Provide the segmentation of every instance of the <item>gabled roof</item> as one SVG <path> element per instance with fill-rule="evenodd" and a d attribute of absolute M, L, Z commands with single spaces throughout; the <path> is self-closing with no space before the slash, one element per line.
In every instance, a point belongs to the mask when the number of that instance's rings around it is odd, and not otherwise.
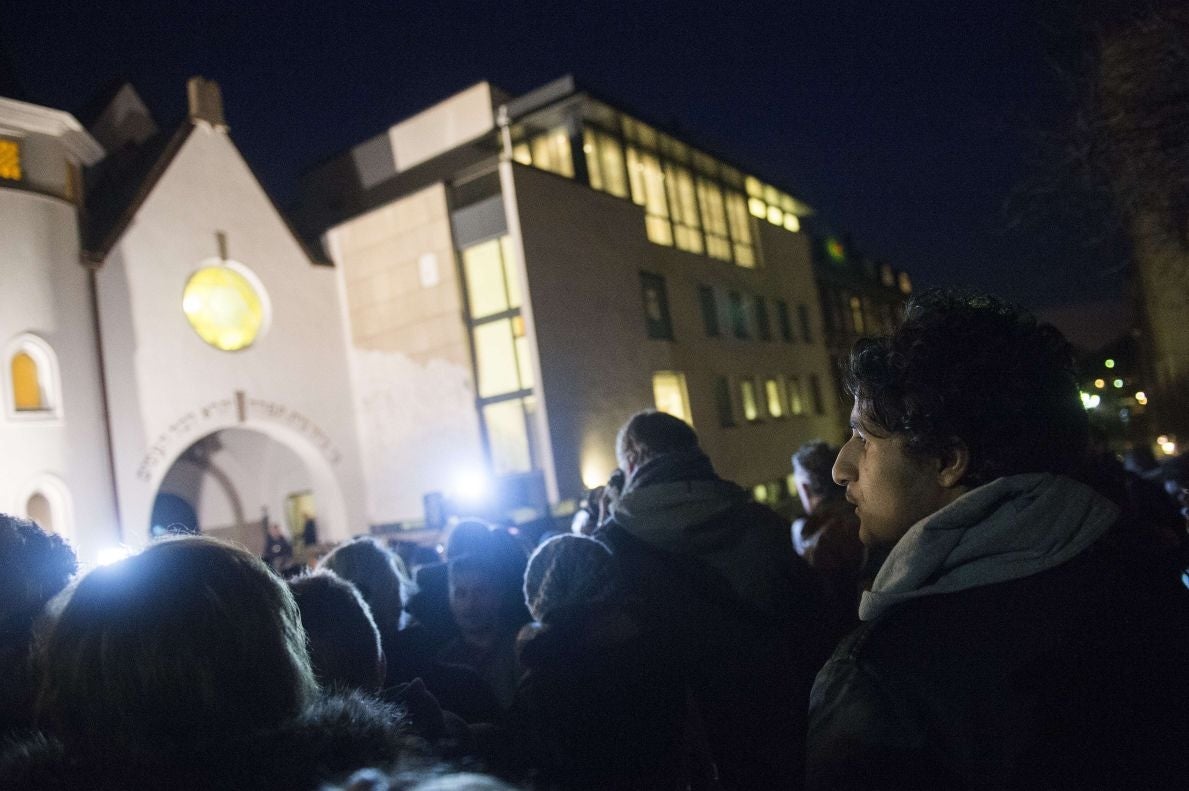
<path fill-rule="evenodd" d="M 103 164 L 95 181 L 89 186 L 85 212 L 80 233 L 82 240 L 82 255 L 84 262 L 99 268 L 122 237 L 145 202 L 188 139 L 197 124 L 189 118 L 171 132 L 160 132 L 139 146 L 129 146 L 118 152 L 113 152 Z M 305 239 L 298 235 L 287 217 L 260 182 L 250 165 L 245 162 L 249 172 L 261 188 L 270 205 L 312 264 L 330 266 L 331 262 L 311 248 Z"/>

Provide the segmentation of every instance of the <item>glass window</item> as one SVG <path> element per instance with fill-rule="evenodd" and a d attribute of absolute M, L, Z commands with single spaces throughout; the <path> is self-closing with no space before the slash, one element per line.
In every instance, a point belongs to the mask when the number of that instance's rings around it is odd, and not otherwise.
<path fill-rule="evenodd" d="M 492 468 L 496 475 L 501 475 L 526 472 L 533 468 L 531 420 L 535 410 L 535 400 L 530 396 L 491 403 L 481 407 L 491 454 Z"/>
<path fill-rule="evenodd" d="M 188 279 L 183 291 L 182 309 L 189 323 L 202 340 L 219 350 L 234 351 L 245 349 L 253 343 L 266 325 L 266 306 L 256 287 L 242 269 L 229 263 L 222 263 L 218 265 L 201 267 Z"/>
<path fill-rule="evenodd" d="M 767 305 L 765 298 L 761 296 L 757 296 L 754 300 L 754 306 L 758 336 L 761 340 L 768 341 L 772 340 L 772 335 Z"/>
<path fill-rule="evenodd" d="M 530 145 L 533 165 L 538 168 L 571 178 L 574 176 L 573 163 L 568 129 L 564 127 L 558 127 L 547 132 L 537 135 L 530 140 Z"/>
<path fill-rule="evenodd" d="M 810 388 L 810 394 L 814 412 L 818 415 L 825 414 L 824 405 L 820 383 L 818 376 L 815 374 L 810 376 L 809 382 Z"/>
<path fill-rule="evenodd" d="M 516 323 L 522 327 L 522 317 L 516 317 L 496 320 L 477 325 L 473 328 L 479 396 L 484 398 L 531 388 L 531 368 L 521 363 L 518 352 L 526 351 L 525 344 L 516 337 Z M 529 381 L 522 381 L 527 372 Z"/>
<path fill-rule="evenodd" d="M 525 165 L 532 166 L 532 157 L 531 150 L 527 142 L 521 142 L 514 146 L 512 152 L 512 157 L 515 161 Z"/>
<path fill-rule="evenodd" d="M 788 304 L 782 300 L 778 300 L 776 304 L 778 316 L 778 323 L 781 335 L 783 341 L 790 342 L 794 341 L 790 315 Z"/>
<path fill-rule="evenodd" d="M 519 300 L 513 301 L 509 292 L 510 281 L 505 270 L 502 251 L 507 236 L 479 244 L 464 250 L 462 254 L 471 318 L 476 319 L 502 312 L 518 305 Z"/>
<path fill-rule="evenodd" d="M 804 404 L 801 383 L 799 377 L 795 376 L 790 376 L 788 380 L 789 412 L 793 415 L 800 415 L 804 414 Z"/>
<path fill-rule="evenodd" d="M 738 292 L 729 292 L 729 308 L 733 334 L 736 338 L 745 339 L 749 338 L 750 334 L 748 330 L 746 311 L 742 297 Z"/>
<path fill-rule="evenodd" d="M 778 378 L 769 378 L 765 380 L 765 392 L 768 414 L 775 418 L 779 418 L 785 416 L 785 410 L 784 405 L 786 400 L 786 396 L 784 384 L 782 380 Z"/>
<path fill-rule="evenodd" d="M 674 223 L 676 246 L 681 249 L 700 254 L 704 249 L 703 240 L 700 230 L 700 218 L 693 179 L 688 169 L 668 162 L 665 167 L 665 183 L 670 207 Z"/>
<path fill-rule="evenodd" d="M 751 422 L 759 420 L 759 410 L 755 382 L 749 378 L 745 378 L 740 381 L 740 390 L 741 402 L 745 419 Z"/>
<path fill-rule="evenodd" d="M 811 330 L 811 325 L 808 308 L 805 304 L 800 304 L 798 307 L 799 322 L 801 326 L 802 336 L 803 340 L 808 343 L 813 342 L 813 334 Z"/>
<path fill-rule="evenodd" d="M 641 272 L 640 274 L 647 335 L 650 338 L 673 340 L 673 333 L 664 278 L 658 275 Z"/>
<path fill-rule="evenodd" d="M 697 181 L 697 194 L 701 215 L 702 224 L 706 232 L 706 246 L 709 255 L 720 260 L 732 260 L 731 247 L 728 238 L 728 229 L 725 206 L 722 191 L 718 184 L 700 176 Z"/>
<path fill-rule="evenodd" d="M 34 357 L 24 351 L 19 351 L 11 358 L 11 375 L 13 406 L 16 411 L 41 411 L 48 408 L 41 372 Z"/>
<path fill-rule="evenodd" d="M 654 403 L 657 410 L 674 416 L 692 425 L 687 388 L 684 374 L 679 372 L 666 371 L 654 373 L 653 378 Z"/>
<path fill-rule="evenodd" d="M 646 214 L 646 233 L 650 241 L 668 246 L 673 245 L 673 234 L 671 225 L 668 221 L 669 213 L 664 184 L 664 179 L 659 160 L 652 154 L 628 146 L 627 159 L 632 198 L 635 203 L 644 207 Z"/>
<path fill-rule="evenodd" d="M 28 519 L 34 522 L 44 531 L 48 533 L 56 532 L 53 508 L 48 498 L 42 492 L 36 492 L 28 498 L 25 509 L 25 514 Z"/>
<path fill-rule="evenodd" d="M 855 332 L 861 334 L 864 332 L 864 321 L 861 300 L 858 296 L 851 296 L 848 301 L 849 305 L 852 326 Z"/>
<path fill-rule="evenodd" d="M 718 337 L 720 333 L 716 298 L 712 287 L 703 285 L 698 287 L 699 302 L 706 334 L 709 337 Z"/>
<path fill-rule="evenodd" d="M 22 179 L 21 156 L 20 144 L 18 140 L 0 139 L 0 179 L 18 181 Z"/>
<path fill-rule="evenodd" d="M 599 130 L 588 128 L 584 130 L 584 150 L 591 187 L 619 197 L 625 197 L 629 194 L 622 147 L 616 138 Z"/>
<path fill-rule="evenodd" d="M 734 254 L 735 260 L 738 265 L 751 268 L 755 266 L 755 260 L 754 249 L 752 245 L 751 222 L 742 194 L 734 192 L 728 192 L 726 198 L 727 215 L 730 232 L 734 245 Z"/>
<path fill-rule="evenodd" d="M 736 425 L 733 409 L 730 387 L 728 377 L 720 376 L 715 379 L 715 391 L 716 409 L 720 427 L 732 427 Z"/>

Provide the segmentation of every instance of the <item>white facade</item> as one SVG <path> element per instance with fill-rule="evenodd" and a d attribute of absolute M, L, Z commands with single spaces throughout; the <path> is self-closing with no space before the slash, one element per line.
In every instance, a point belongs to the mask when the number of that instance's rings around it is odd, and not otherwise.
<path fill-rule="evenodd" d="M 147 542 L 158 494 L 181 496 L 193 507 L 203 530 L 256 545 L 264 509 L 275 523 L 314 515 L 323 541 L 368 531 L 368 487 L 362 469 L 336 270 L 311 259 L 240 156 L 223 125 L 196 114 L 144 170 L 130 203 L 108 214 L 119 222 L 79 239 L 80 166 L 99 163 L 104 152 L 70 115 L 0 99 L 0 138 L 16 156 L 0 183 L 0 337 L 5 404 L 0 419 L 0 511 L 31 517 L 72 540 L 85 563 L 121 544 L 136 546 Z M 203 267 L 233 267 L 255 285 L 264 305 L 265 325 L 251 344 L 237 351 L 222 351 L 199 336 L 181 306 L 190 276 Z M 124 88 L 98 121 L 105 140 L 144 142 L 156 132 L 152 121 L 135 117 L 144 105 Z M 104 201 L 102 177 L 92 201 Z M 97 239 L 105 240 L 101 250 L 85 249 Z"/>

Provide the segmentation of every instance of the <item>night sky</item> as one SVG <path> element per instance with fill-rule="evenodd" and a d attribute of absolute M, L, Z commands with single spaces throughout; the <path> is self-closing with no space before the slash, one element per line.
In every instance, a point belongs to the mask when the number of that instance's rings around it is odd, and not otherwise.
<path fill-rule="evenodd" d="M 1072 92 L 1060 66 L 1065 20 L 1044 3 L 1011 0 L 975 5 L 945 0 L 917 2 L 651 3 L 399 2 L 263 3 L 74 2 L 17 0 L 5 4 L 0 40 L 27 100 L 74 111 L 116 79 L 129 79 L 166 125 L 183 116 L 185 78 L 198 73 L 221 82 L 232 136 L 279 203 L 289 202 L 301 171 L 482 78 L 518 94 L 569 72 L 590 89 L 693 143 L 719 153 L 814 206 L 825 220 L 870 255 L 910 271 L 916 286 L 961 285 L 994 292 L 1036 308 L 1119 298 L 1122 248 L 1097 238 L 1100 219 L 1067 189 L 1062 134 L 1069 122 Z"/>

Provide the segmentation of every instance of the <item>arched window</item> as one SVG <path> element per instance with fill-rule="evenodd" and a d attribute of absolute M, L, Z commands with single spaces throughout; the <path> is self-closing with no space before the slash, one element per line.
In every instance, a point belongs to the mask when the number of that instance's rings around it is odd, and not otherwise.
<path fill-rule="evenodd" d="M 74 520 L 73 501 L 69 490 L 64 481 L 53 473 L 40 473 L 16 491 L 17 498 L 13 504 L 15 513 L 22 513 L 27 518 L 37 523 L 45 532 L 58 534 L 68 541 L 74 541 Z"/>
<path fill-rule="evenodd" d="M 14 409 L 18 411 L 40 411 L 44 409 L 46 400 L 41 383 L 41 375 L 35 359 L 25 351 L 19 351 L 12 357 L 11 366 L 12 388 Z"/>
<path fill-rule="evenodd" d="M 41 419 L 60 416 L 60 387 L 56 356 L 49 344 L 39 337 L 31 334 L 24 334 L 14 339 L 7 345 L 6 352 L 5 379 L 6 401 L 10 415 L 18 419 Z"/>
<path fill-rule="evenodd" d="M 39 491 L 29 497 L 27 501 L 25 511 L 27 518 L 38 524 L 45 532 L 50 533 L 56 532 L 53 509 L 49 500 L 44 494 Z"/>

